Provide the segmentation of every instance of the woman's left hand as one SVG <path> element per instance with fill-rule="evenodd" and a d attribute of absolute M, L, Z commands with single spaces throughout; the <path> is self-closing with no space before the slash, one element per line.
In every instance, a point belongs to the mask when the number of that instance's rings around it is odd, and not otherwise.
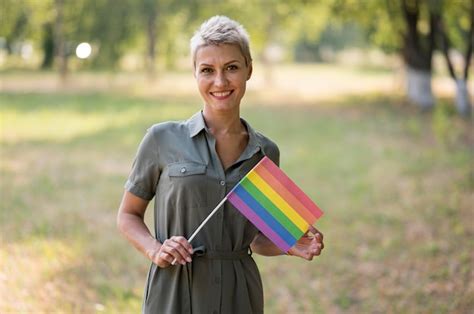
<path fill-rule="evenodd" d="M 319 256 L 324 247 L 323 238 L 323 234 L 313 226 L 310 226 L 309 229 L 296 243 L 288 252 L 288 255 L 298 256 L 307 260 L 310 261 L 315 257 L 313 256 Z"/>

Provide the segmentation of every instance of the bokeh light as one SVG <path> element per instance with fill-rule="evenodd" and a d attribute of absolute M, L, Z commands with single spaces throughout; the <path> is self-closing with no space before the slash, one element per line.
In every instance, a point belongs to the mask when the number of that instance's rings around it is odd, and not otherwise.
<path fill-rule="evenodd" d="M 81 59 L 87 59 L 91 54 L 92 49 L 90 44 L 85 42 L 83 42 L 78 45 L 76 49 L 76 56 Z"/>

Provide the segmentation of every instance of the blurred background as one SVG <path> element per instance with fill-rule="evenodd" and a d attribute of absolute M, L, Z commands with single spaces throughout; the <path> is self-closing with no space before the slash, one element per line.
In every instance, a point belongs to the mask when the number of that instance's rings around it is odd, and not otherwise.
<path fill-rule="evenodd" d="M 197 27 L 206 19 L 219 13 L 240 21 L 250 34 L 255 69 L 242 105 L 242 114 L 254 127 L 280 144 L 281 166 L 326 212 L 316 226 L 325 234 L 326 247 L 322 255 L 310 263 L 290 257 L 257 258 L 264 286 L 267 313 L 472 313 L 474 306 L 474 137 L 471 111 L 473 100 L 472 62 L 474 0 L 322 0 L 318 1 L 290 0 L 175 1 L 169 0 L 0 0 L 0 303 L 0 312 L 71 313 L 139 313 L 149 262 L 119 235 L 114 222 L 125 182 L 139 142 L 150 125 L 161 121 L 186 119 L 203 106 L 193 78 L 188 43 Z M 150 222 L 153 214 L 148 209 L 146 221 Z"/>

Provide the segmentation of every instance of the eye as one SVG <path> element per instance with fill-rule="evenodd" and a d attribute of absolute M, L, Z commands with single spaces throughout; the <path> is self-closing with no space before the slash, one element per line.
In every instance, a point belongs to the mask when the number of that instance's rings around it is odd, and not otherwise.
<path fill-rule="evenodd" d="M 213 72 L 213 69 L 208 67 L 204 67 L 206 68 L 202 68 L 200 71 L 200 73 L 207 74 L 209 74 Z"/>
<path fill-rule="evenodd" d="M 234 64 L 230 65 L 227 67 L 227 70 L 231 71 L 235 71 L 238 70 L 238 66 Z"/>

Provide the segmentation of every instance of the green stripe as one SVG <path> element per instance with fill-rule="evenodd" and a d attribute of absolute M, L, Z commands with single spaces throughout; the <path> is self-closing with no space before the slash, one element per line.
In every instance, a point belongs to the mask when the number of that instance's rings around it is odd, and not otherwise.
<path fill-rule="evenodd" d="M 241 183 L 241 186 L 263 207 L 286 229 L 298 240 L 303 234 L 299 228 L 272 202 L 247 178 L 244 178 Z"/>

